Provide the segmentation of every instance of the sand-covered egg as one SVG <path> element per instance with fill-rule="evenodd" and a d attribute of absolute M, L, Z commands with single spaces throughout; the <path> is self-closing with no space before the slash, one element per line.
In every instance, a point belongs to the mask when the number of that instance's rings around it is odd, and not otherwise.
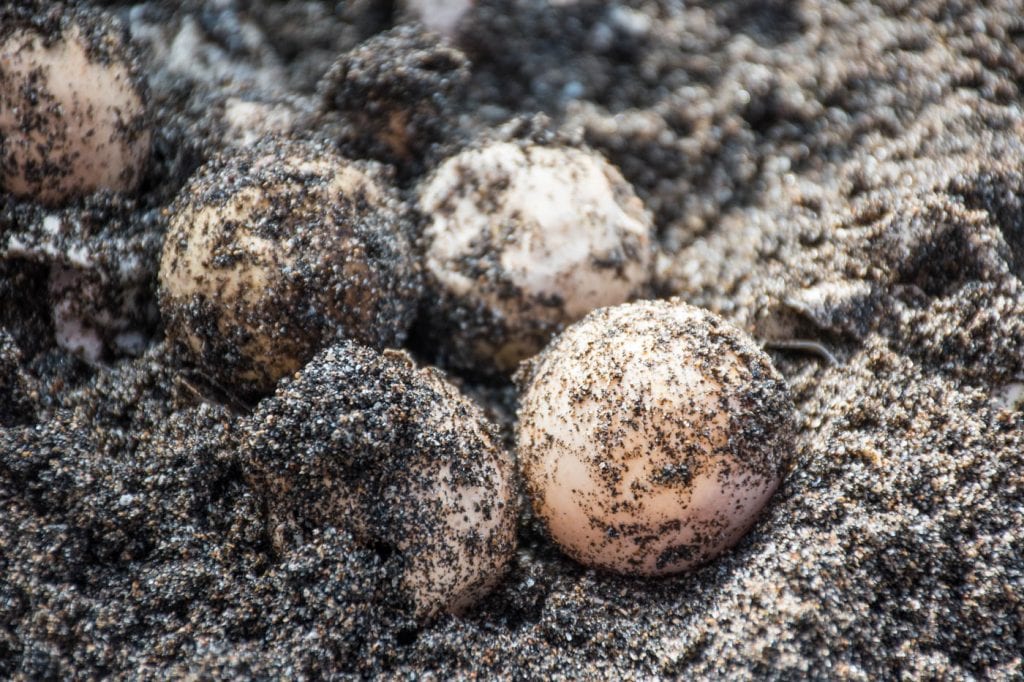
<path fill-rule="evenodd" d="M 558 546 L 581 563 L 625 574 L 660 575 L 687 570 L 719 554 L 745 534 L 782 479 L 793 450 L 793 406 L 785 383 L 756 344 L 745 334 L 709 312 L 675 301 L 645 301 L 597 310 L 561 334 L 519 377 L 525 383 L 517 431 L 518 455 L 533 508 Z"/>
<path fill-rule="evenodd" d="M 596 308 L 622 303 L 640 294 L 649 280 L 651 261 L 651 220 L 643 205 L 618 170 L 593 150 L 519 142 L 498 141 L 462 152 L 444 162 L 419 190 L 419 208 L 428 221 L 424 230 L 426 272 L 435 291 L 430 321 L 436 337 L 452 339 L 445 349 L 450 364 L 473 370 L 507 372 L 542 348 L 552 334 Z"/>
<path fill-rule="evenodd" d="M 146 87 L 123 29 L 114 18 L 98 12 L 57 8 L 28 20 L 0 8 L 0 190 L 47 204 L 57 204 L 98 190 L 131 191 L 139 185 L 150 156 L 151 129 L 146 106 Z"/>
<path fill-rule="evenodd" d="M 329 524 L 352 531 L 366 545 L 375 547 L 397 567 L 399 588 L 418 616 L 460 611 L 473 603 L 499 580 L 516 547 L 517 502 L 514 463 L 478 407 L 462 396 L 436 369 L 419 369 L 400 351 L 377 352 L 345 341 L 319 354 L 251 415 L 243 452 L 251 481 L 267 497 L 272 536 L 287 537 L 289 526 L 301 534 Z"/>
<path fill-rule="evenodd" d="M 248 150 L 239 150 L 216 159 L 197 171 L 172 207 L 160 265 L 160 305 L 169 338 L 187 351 L 204 370 L 231 387 L 244 392 L 264 392 L 331 342 L 347 337 L 378 348 L 402 343 L 420 295 L 419 270 L 405 230 L 402 206 L 373 167 L 355 164 L 314 143 L 272 140 Z"/>
<path fill-rule="evenodd" d="M 392 164 L 400 178 L 407 179 L 420 174 L 428 158 L 432 159 L 447 142 L 459 135 L 460 117 L 471 71 L 469 60 L 462 52 L 439 39 L 436 34 L 414 25 L 400 25 L 374 35 L 362 43 L 340 55 L 318 84 L 321 109 L 326 121 L 333 119 L 335 112 L 342 114 L 337 140 L 354 155 Z"/>

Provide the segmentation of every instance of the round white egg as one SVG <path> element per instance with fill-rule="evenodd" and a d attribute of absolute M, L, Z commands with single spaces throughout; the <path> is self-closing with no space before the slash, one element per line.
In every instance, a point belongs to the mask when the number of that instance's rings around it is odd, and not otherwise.
<path fill-rule="evenodd" d="M 583 149 L 497 142 L 461 153 L 443 163 L 420 190 L 419 209 L 427 216 L 425 265 L 428 277 L 437 294 L 432 309 L 432 323 L 439 337 L 451 339 L 450 363 L 470 369 L 506 372 L 541 349 L 552 334 L 596 308 L 625 302 L 645 291 L 651 268 L 651 220 L 639 198 L 617 170 L 596 152 Z"/>
<path fill-rule="evenodd" d="M 147 116 L 143 81 L 132 69 L 128 47 L 112 19 L 68 13 L 60 32 L 49 37 L 30 27 L 16 28 L 0 39 L 0 190 L 47 204 L 56 204 L 102 189 L 124 192 L 137 188 L 149 160 L 151 133 Z"/>
<path fill-rule="evenodd" d="M 708 312 L 679 302 L 646 301 L 598 310 L 565 331 L 533 363 L 526 375 L 517 431 L 519 460 L 534 509 L 553 539 L 567 554 L 584 564 L 625 574 L 660 575 L 687 570 L 721 553 L 745 534 L 781 481 L 793 449 L 793 408 L 786 385 L 767 357 L 747 335 Z"/>

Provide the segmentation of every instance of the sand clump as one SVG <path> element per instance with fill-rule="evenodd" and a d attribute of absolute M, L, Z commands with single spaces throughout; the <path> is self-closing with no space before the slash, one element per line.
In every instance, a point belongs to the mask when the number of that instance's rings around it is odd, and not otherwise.
<path fill-rule="evenodd" d="M 436 370 L 417 369 L 407 355 L 392 351 L 382 355 L 349 342 L 319 354 L 270 400 L 262 402 L 249 421 L 242 451 L 255 486 L 269 501 L 274 548 L 318 528 L 335 526 L 351 530 L 366 545 L 402 564 L 401 591 L 420 617 L 464 611 L 498 583 L 514 551 L 518 498 L 513 462 L 476 406 L 460 395 Z"/>

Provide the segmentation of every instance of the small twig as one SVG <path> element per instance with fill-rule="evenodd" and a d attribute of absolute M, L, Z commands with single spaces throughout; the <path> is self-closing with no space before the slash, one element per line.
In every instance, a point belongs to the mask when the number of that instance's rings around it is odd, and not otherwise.
<path fill-rule="evenodd" d="M 837 366 L 840 364 L 835 355 L 819 342 L 808 340 L 795 339 L 793 340 L 774 340 L 764 341 L 762 345 L 764 349 L 786 350 L 810 353 L 818 356 L 822 358 L 831 366 Z"/>
<path fill-rule="evenodd" d="M 182 386 L 192 393 L 195 399 L 199 401 L 205 400 L 205 397 L 199 389 L 187 379 L 179 374 L 176 378 L 180 385 Z"/>
<path fill-rule="evenodd" d="M 253 406 L 218 382 L 212 377 L 202 371 L 193 370 L 192 373 L 200 378 L 208 387 L 213 389 L 221 394 L 226 401 L 228 405 L 234 408 L 236 412 L 243 413 L 248 413 L 253 410 Z M 178 381 L 193 394 L 198 399 L 202 401 L 210 400 L 207 393 L 182 375 L 177 376 Z"/>

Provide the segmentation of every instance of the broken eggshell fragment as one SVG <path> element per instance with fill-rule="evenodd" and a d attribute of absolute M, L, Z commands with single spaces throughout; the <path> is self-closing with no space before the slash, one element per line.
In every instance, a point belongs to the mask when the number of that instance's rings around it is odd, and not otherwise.
<path fill-rule="evenodd" d="M 456 35 L 459 24 L 462 19 L 474 6 L 476 0 L 401 0 L 400 4 L 412 19 L 419 21 L 429 29 L 450 38 Z"/>
<path fill-rule="evenodd" d="M 159 257 L 160 239 L 151 226 L 156 219 L 154 212 L 133 212 L 134 203 L 104 196 L 98 201 L 86 200 L 83 204 L 56 209 L 44 207 L 31 202 L 9 202 L 0 209 L 0 261 L 16 272 L 27 272 L 34 268 L 45 268 L 49 275 L 41 283 L 39 303 L 49 309 L 53 330 L 37 341 L 43 343 L 56 341 L 57 345 L 91 363 L 103 362 L 120 356 L 141 354 L 158 321 L 158 314 L 152 298 L 153 276 Z"/>

